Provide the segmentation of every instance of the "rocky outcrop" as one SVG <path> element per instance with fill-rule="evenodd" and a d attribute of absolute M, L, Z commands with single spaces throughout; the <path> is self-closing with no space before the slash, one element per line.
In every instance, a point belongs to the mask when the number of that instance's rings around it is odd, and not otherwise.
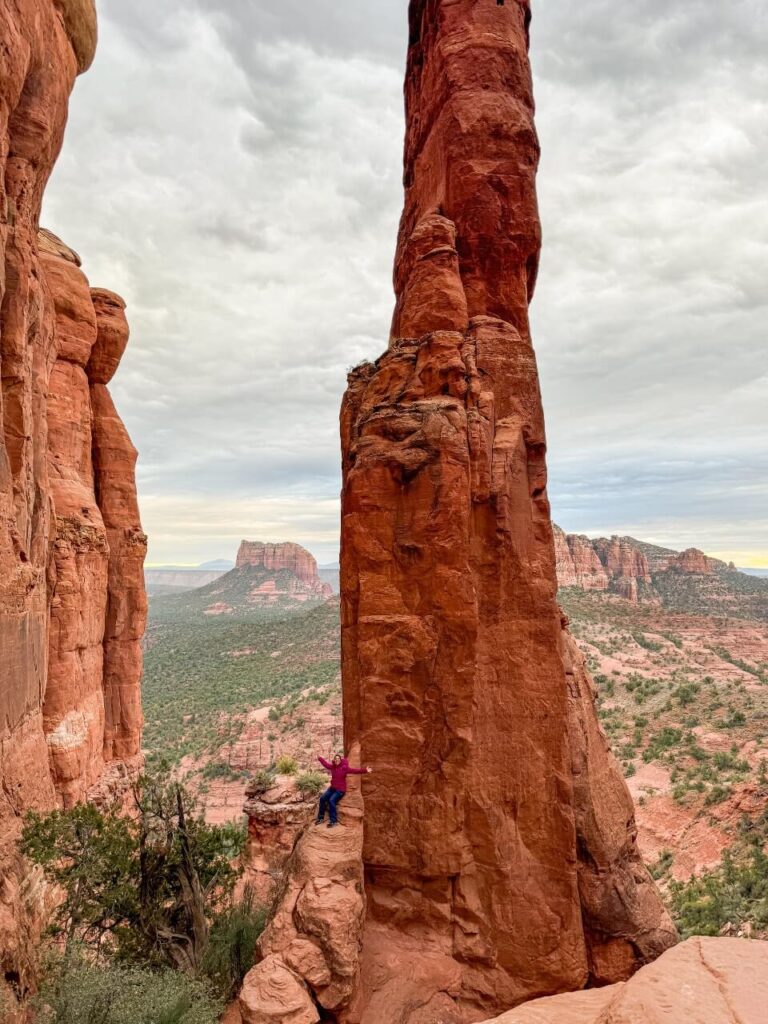
<path fill-rule="evenodd" d="M 660 603 L 661 597 L 656 586 L 659 574 L 670 572 L 683 575 L 702 576 L 726 572 L 729 568 L 724 562 L 709 557 L 699 550 L 691 548 L 679 553 L 672 550 L 641 542 L 631 537 L 618 537 L 591 539 L 582 535 L 567 534 L 558 527 L 553 526 L 558 585 L 563 588 L 574 587 L 585 590 L 609 591 L 635 603 L 642 599 Z"/>
<path fill-rule="evenodd" d="M 590 539 L 582 535 L 569 535 L 553 524 L 557 578 L 559 587 L 576 587 L 587 590 L 605 591 L 609 589 L 611 580 Z"/>
<path fill-rule="evenodd" d="M 89 288 L 78 256 L 46 231 L 39 238 L 42 270 L 53 302 L 56 357 L 48 382 L 48 475 L 55 518 L 51 572 L 49 658 L 43 717 L 55 790 L 66 807 L 83 798 L 101 776 L 107 763 L 135 759 L 139 753 L 142 721 L 140 698 L 141 646 L 147 611 L 143 577 L 146 538 L 141 529 L 135 484 L 136 452 L 106 390 L 129 340 L 123 300 L 109 291 Z"/>
<path fill-rule="evenodd" d="M 527 51 L 528 5 L 449 0 L 412 0 L 406 93 L 405 201 L 395 271 L 397 300 L 389 351 L 351 372 L 341 415 L 343 466 L 341 587 L 344 723 L 348 743 L 359 741 L 374 773 L 365 784 L 364 862 L 367 909 L 359 986 L 344 1020 L 373 1024 L 470 1021 L 536 996 L 624 978 L 675 941 L 674 931 L 636 849 L 632 803 L 598 726 L 589 679 L 575 657 L 556 602 L 555 550 L 546 491 L 545 433 L 527 310 L 536 280 L 540 235 L 534 183 L 538 156 Z M 621 549 L 606 556 L 617 573 L 625 568 Z"/>
<path fill-rule="evenodd" d="M 716 566 L 724 566 L 721 562 L 709 558 L 701 551 L 695 548 L 689 548 L 669 560 L 667 568 L 672 571 L 685 574 L 706 575 L 711 574 Z"/>
<path fill-rule="evenodd" d="M 760 1024 L 765 1018 L 765 1008 L 768 1001 L 768 944 L 735 939 L 715 938 L 693 938 L 666 953 L 654 963 L 645 967 L 626 983 L 580 992 L 535 1000 L 485 1024 L 638 1024 L 669 1024 L 674 1021 L 689 1024 Z"/>
<path fill-rule="evenodd" d="M 279 543 L 250 542 L 243 540 L 237 553 L 236 567 L 251 566 L 265 569 L 272 573 L 283 571 L 291 572 L 304 584 L 311 587 L 320 583 L 316 561 L 309 551 L 297 544 L 288 542 Z"/>
<path fill-rule="evenodd" d="M 325 1015 L 344 1016 L 357 984 L 362 930 L 365 908 L 362 860 L 363 830 L 363 807 L 359 778 L 349 777 L 349 791 L 339 806 L 340 827 L 333 828 L 311 825 L 302 832 L 285 867 L 284 876 L 272 917 L 258 943 L 260 961 L 246 977 L 239 1001 L 244 1024 L 310 1024 L 321 1019 L 318 1005 Z M 359 765 L 359 748 L 350 753 L 350 762 Z"/>
<path fill-rule="evenodd" d="M 69 96 L 77 73 L 90 64 L 97 37 L 93 0 L 21 0 L 0 10 L 0 28 L 4 57 L 0 80 L 1 186 L 0 219 L 0 363 L 2 371 L 0 450 L 0 643 L 4 664 L 0 680 L 0 873 L 15 881 L 18 866 L 10 851 L 25 810 L 49 808 L 81 798 L 114 758 L 135 759 L 139 752 L 140 713 L 138 709 L 139 637 L 143 628 L 143 586 L 135 584 L 135 564 L 139 566 L 145 542 L 138 523 L 131 458 L 136 456 L 103 395 L 93 394 L 106 380 L 103 358 L 114 369 L 121 353 L 114 334 L 128 340 L 117 298 L 90 290 L 77 255 L 56 237 L 38 230 L 43 191 L 62 142 Z M 16 941 L 4 927 L 0 931 L 0 957 Z M 126 647 L 119 657 L 113 642 Z"/>
<path fill-rule="evenodd" d="M 247 881 L 257 899 L 265 906 L 270 903 L 276 886 L 282 877 L 285 866 L 299 836 L 316 813 L 317 799 L 299 791 L 292 776 L 276 776 L 269 787 L 264 789 L 252 782 L 246 790 L 246 800 L 243 810 L 248 820 L 248 843 L 243 857 Z"/>
<path fill-rule="evenodd" d="M 643 552 L 625 538 L 613 536 L 609 539 L 599 538 L 594 541 L 595 549 L 610 578 L 616 581 L 629 580 L 650 584 L 652 580 L 647 558 Z"/>

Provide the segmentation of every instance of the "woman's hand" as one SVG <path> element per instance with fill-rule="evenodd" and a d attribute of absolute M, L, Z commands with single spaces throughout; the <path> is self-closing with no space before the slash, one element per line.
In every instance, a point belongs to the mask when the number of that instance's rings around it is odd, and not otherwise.
<path fill-rule="evenodd" d="M 371 767 L 367 767 L 366 769 L 366 773 L 370 774 L 372 772 L 372 768 Z"/>

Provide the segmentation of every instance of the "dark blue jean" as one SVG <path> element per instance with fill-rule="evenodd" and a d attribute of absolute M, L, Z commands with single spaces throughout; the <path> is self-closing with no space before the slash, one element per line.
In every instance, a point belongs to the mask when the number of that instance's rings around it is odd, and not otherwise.
<path fill-rule="evenodd" d="M 318 814 L 318 820 L 323 820 L 327 808 L 328 810 L 331 823 L 337 823 L 337 806 L 340 801 L 346 794 L 341 791 L 330 787 L 321 795 Z"/>

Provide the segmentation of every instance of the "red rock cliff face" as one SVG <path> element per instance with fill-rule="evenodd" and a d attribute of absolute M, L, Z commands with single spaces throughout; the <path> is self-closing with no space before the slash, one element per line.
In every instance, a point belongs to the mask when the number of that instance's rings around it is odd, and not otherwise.
<path fill-rule="evenodd" d="M 470 0 L 412 0 L 406 93 L 405 201 L 395 271 L 397 301 L 389 351 L 351 373 L 342 411 L 343 488 L 341 573 L 344 717 L 347 743 L 361 742 L 363 761 L 376 769 L 364 785 L 366 922 L 357 996 L 338 1018 L 366 1023 L 476 1020 L 535 996 L 623 978 L 675 940 L 672 927 L 636 850 L 632 803 L 597 723 L 590 680 L 562 623 L 556 600 L 555 552 L 546 491 L 545 434 L 527 311 L 536 278 L 540 236 L 535 189 L 538 152 L 527 50 L 528 4 Z"/>
<path fill-rule="evenodd" d="M 62 142 L 69 96 L 77 73 L 90 65 L 97 37 L 93 0 L 19 0 L 0 9 L 0 36 L 4 44 L 0 82 L 1 187 L 0 252 L 2 423 L 0 434 L 0 646 L 4 663 L 0 684 L 0 840 L 11 841 L 26 808 L 45 808 L 80 800 L 114 758 L 129 761 L 139 754 L 141 717 L 139 707 L 140 648 L 146 608 L 141 570 L 146 541 L 139 524 L 133 468 L 136 457 L 104 386 L 117 365 L 128 335 L 121 301 L 109 293 L 90 290 L 76 254 L 52 235 L 38 232 L 42 194 Z"/>

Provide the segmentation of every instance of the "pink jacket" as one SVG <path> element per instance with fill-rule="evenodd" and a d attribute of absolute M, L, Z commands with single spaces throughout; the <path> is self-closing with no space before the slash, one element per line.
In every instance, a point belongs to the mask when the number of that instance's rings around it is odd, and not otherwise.
<path fill-rule="evenodd" d="M 350 767 L 349 763 L 347 758 L 342 758 L 338 765 L 334 765 L 322 757 L 317 758 L 324 768 L 331 773 L 330 787 L 341 792 L 346 792 L 347 786 L 346 778 L 348 774 L 358 775 L 367 774 L 367 768 L 362 768 L 358 769 Z"/>

